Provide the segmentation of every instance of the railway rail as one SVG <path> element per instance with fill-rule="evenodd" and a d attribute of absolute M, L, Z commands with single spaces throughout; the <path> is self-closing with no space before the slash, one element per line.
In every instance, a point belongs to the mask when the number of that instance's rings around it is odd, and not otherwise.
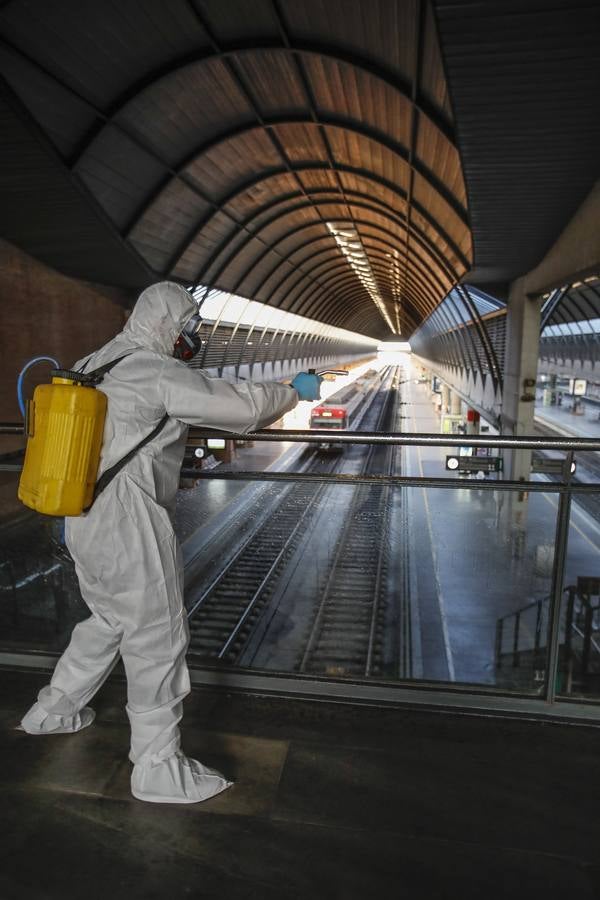
<path fill-rule="evenodd" d="M 317 674 L 372 675 L 381 674 L 385 607 L 387 592 L 388 546 L 387 542 L 391 489 L 386 486 L 363 486 L 357 487 L 339 537 L 304 652 L 298 666 L 299 671 Z M 370 446 L 364 468 L 390 475 L 394 473 L 396 462 L 396 448 Z M 395 388 L 388 395 L 380 413 L 377 430 L 383 430 L 396 421 L 398 398 Z"/>
<path fill-rule="evenodd" d="M 194 589 L 188 589 L 188 613 L 191 637 L 190 654 L 200 659 L 221 660 L 235 662 L 272 594 L 278 580 L 329 489 L 327 484 L 292 484 L 281 493 L 276 505 L 251 533 L 213 581 L 194 597 Z M 324 457 L 313 451 L 305 468 L 320 474 L 331 474 L 339 468 L 343 457 Z M 376 407 L 380 402 L 376 396 L 371 406 Z"/>

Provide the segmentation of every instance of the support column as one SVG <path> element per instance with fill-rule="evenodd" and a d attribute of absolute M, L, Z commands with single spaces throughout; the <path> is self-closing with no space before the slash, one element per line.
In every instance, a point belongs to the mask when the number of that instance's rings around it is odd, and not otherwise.
<path fill-rule="evenodd" d="M 535 390 L 539 350 L 541 299 L 530 299 L 525 292 L 525 278 L 519 278 L 512 284 L 507 305 L 506 348 L 502 410 L 502 434 L 518 436 L 533 434 L 534 422 Z M 513 480 L 528 479 L 531 471 L 531 450 L 505 452 L 505 477 Z"/>
<path fill-rule="evenodd" d="M 441 413 L 446 415 L 449 411 L 450 403 L 450 388 L 442 381 L 441 388 Z"/>
<path fill-rule="evenodd" d="M 450 398 L 450 413 L 453 415 L 461 415 L 462 411 L 462 401 L 460 396 L 456 392 L 452 391 Z"/>

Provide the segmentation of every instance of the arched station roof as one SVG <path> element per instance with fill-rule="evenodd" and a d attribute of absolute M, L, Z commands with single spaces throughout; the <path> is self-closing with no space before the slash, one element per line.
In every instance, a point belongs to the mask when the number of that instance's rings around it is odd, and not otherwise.
<path fill-rule="evenodd" d="M 597 64 L 600 18 L 594 0 L 80 0 L 0 0 L 0 234 L 67 274 L 137 289 L 161 277 L 218 288 L 380 339 L 413 332 L 457 282 L 466 281 L 504 298 L 511 280 L 532 270 L 555 242 L 598 177 L 600 68 Z"/>
<path fill-rule="evenodd" d="M 53 0 L 34 5 L 24 0 L 10 0 L 0 8 L 0 66 L 11 111 L 27 117 L 69 174 L 69 183 L 111 229 L 113 262 L 120 259 L 132 286 L 162 276 L 215 287 L 373 337 L 409 336 L 471 266 L 472 251 L 466 194 L 432 7 L 426 0 L 114 0 L 76 2 Z M 64 258 L 58 220 L 51 239 L 23 224 L 4 233 L 51 263 Z M 99 280 L 89 248 L 78 253 L 77 231 L 64 217 L 73 258 L 65 266 L 76 275 Z M 38 200 L 44 216 L 51 186 L 37 181 Z"/>

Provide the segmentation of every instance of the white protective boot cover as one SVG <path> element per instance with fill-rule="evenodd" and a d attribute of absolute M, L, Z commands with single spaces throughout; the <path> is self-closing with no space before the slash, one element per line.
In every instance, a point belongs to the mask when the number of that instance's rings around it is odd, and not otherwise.
<path fill-rule="evenodd" d="M 84 707 L 78 711 L 67 710 L 48 712 L 40 702 L 36 701 L 21 721 L 20 729 L 32 735 L 74 733 L 83 729 L 92 724 L 95 718 L 95 711 L 89 707 Z M 53 690 L 47 687 L 40 693 L 41 697 L 46 691 L 49 695 Z"/>
<path fill-rule="evenodd" d="M 146 758 L 141 762 L 134 765 L 131 780 L 131 788 L 133 796 L 143 801 L 159 803 L 194 803 L 207 800 L 231 786 L 232 782 L 227 781 L 220 773 L 202 765 L 199 761 L 187 757 L 180 751 L 166 759 L 157 757 Z"/>

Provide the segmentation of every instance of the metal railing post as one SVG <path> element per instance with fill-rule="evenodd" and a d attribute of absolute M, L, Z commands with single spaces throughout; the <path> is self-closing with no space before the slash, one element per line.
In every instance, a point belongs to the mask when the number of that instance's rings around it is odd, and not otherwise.
<path fill-rule="evenodd" d="M 563 595 L 570 521 L 571 499 L 571 489 L 559 495 L 556 529 L 554 561 L 553 565 L 549 609 L 549 632 L 545 689 L 545 700 L 549 703 L 554 703 L 556 698 L 556 684 L 558 675 L 560 644 L 560 623 L 562 599 Z M 565 457 L 563 473 L 563 480 L 570 485 L 572 465 L 574 460 L 574 454 L 571 450 Z"/>
<path fill-rule="evenodd" d="M 535 634 L 534 646 L 533 663 L 534 668 L 536 668 L 538 664 L 540 655 L 541 639 L 543 608 L 543 600 L 539 600 L 537 603 L 536 615 Z"/>
<path fill-rule="evenodd" d="M 514 668 L 518 667 L 520 663 L 518 645 L 519 647 L 520 625 L 520 611 L 515 614 L 513 637 L 513 660 L 512 664 Z"/>
<path fill-rule="evenodd" d="M 497 620 L 496 627 L 495 649 L 496 665 L 496 669 L 502 668 L 502 654 L 503 632 L 503 618 Z"/>

